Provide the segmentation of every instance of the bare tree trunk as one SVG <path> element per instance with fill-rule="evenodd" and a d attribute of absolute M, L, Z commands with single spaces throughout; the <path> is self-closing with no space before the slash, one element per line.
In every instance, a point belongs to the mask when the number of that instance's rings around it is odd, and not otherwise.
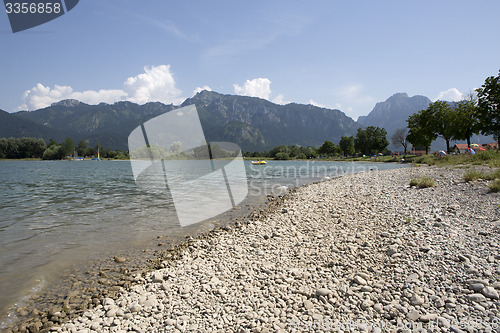
<path fill-rule="evenodd" d="M 450 147 L 449 140 L 446 140 L 447 154 L 451 153 L 450 152 Z"/>

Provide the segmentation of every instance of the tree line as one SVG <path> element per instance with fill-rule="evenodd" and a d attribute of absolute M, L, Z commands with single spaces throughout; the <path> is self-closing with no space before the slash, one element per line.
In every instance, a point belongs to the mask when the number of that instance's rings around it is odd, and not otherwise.
<path fill-rule="evenodd" d="M 471 143 L 471 137 L 475 134 L 493 135 L 498 142 L 500 139 L 500 70 L 499 75 L 486 78 L 485 82 L 481 87 L 470 93 L 461 101 L 457 103 L 451 103 L 443 101 L 437 101 L 430 104 L 428 108 L 412 115 L 407 120 L 409 133 L 403 129 L 399 130 L 393 138 L 393 142 L 397 142 L 407 148 L 404 144 L 406 141 L 410 143 L 415 147 L 423 147 L 428 154 L 431 143 L 439 137 L 443 138 L 446 142 L 447 152 L 450 153 L 450 140 L 466 140 L 469 147 Z"/>
<path fill-rule="evenodd" d="M 267 152 L 246 152 L 245 157 L 264 157 L 273 158 L 277 160 L 302 159 L 323 158 L 339 157 L 340 156 L 348 157 L 358 155 L 367 155 L 369 156 L 380 153 L 386 155 L 392 152 L 386 148 L 389 144 L 386 129 L 371 126 L 364 129 L 358 129 L 356 136 L 343 136 L 337 145 L 327 139 L 320 147 L 307 146 L 309 147 L 303 147 L 296 145 L 281 145 L 274 148 Z"/>
<path fill-rule="evenodd" d="M 60 160 L 69 156 L 73 156 L 75 153 L 79 156 L 84 157 L 96 156 L 98 150 L 103 158 L 112 158 L 123 159 L 128 158 L 128 153 L 123 151 L 106 149 L 99 144 L 95 147 L 89 147 L 87 140 L 82 140 L 76 147 L 72 138 L 67 138 L 61 144 L 51 139 L 48 144 L 41 138 L 34 138 L 24 137 L 22 138 L 0 138 L 0 159 L 13 159 L 40 158 L 46 160 Z"/>

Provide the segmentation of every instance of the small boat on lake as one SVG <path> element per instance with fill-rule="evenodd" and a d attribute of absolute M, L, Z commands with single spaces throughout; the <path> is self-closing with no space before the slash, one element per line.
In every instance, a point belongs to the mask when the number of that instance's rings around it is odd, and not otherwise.
<path fill-rule="evenodd" d="M 266 161 L 260 160 L 258 161 L 252 161 L 252 165 L 266 165 L 267 163 Z"/>

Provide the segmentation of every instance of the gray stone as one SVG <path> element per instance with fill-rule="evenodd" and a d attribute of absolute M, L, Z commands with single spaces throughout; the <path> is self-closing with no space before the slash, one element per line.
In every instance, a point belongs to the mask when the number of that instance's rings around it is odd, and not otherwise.
<path fill-rule="evenodd" d="M 153 283 L 162 283 L 163 281 L 163 274 L 157 271 L 153 273 Z"/>
<path fill-rule="evenodd" d="M 469 287 L 472 290 L 476 292 L 480 292 L 484 287 L 484 285 L 480 283 L 472 283 L 474 284 L 470 284 Z"/>
<path fill-rule="evenodd" d="M 365 279 L 358 275 L 356 275 L 353 280 L 356 284 L 363 285 L 367 285 L 367 281 Z"/>
<path fill-rule="evenodd" d="M 424 303 L 424 299 L 421 297 L 415 294 L 413 295 L 412 295 L 410 299 L 410 303 L 413 305 L 422 305 Z"/>
<path fill-rule="evenodd" d="M 497 300 L 499 299 L 499 295 L 498 293 L 493 287 L 489 286 L 484 288 L 483 288 L 481 292 L 483 295 L 489 298 Z"/>
<path fill-rule="evenodd" d="M 387 250 L 387 252 L 386 252 L 388 256 L 392 256 L 398 252 L 397 249 L 398 251 L 398 246 L 396 245 L 390 245 Z"/>
<path fill-rule="evenodd" d="M 304 308 L 308 310 L 312 309 L 313 307 L 314 309 L 314 304 L 309 300 L 305 300 L 303 303 Z"/>
<path fill-rule="evenodd" d="M 415 321 L 419 319 L 420 318 L 420 314 L 419 311 L 415 310 L 410 311 L 407 315 L 407 319 L 413 321 Z"/>
<path fill-rule="evenodd" d="M 486 300 L 485 296 L 481 294 L 476 293 L 474 294 L 470 294 L 466 296 L 470 301 L 477 302 L 482 302 L 486 301 Z"/>
<path fill-rule="evenodd" d="M 374 302 L 368 299 L 362 302 L 361 307 L 364 311 L 365 310 L 373 306 L 374 306 Z"/>
<path fill-rule="evenodd" d="M 424 322 L 435 321 L 438 317 L 438 315 L 433 313 L 429 314 L 428 314 L 420 316 L 420 321 Z"/>
<path fill-rule="evenodd" d="M 327 296 L 332 293 L 331 292 L 331 291 L 325 288 L 321 288 L 316 290 L 316 295 L 319 296 Z"/>

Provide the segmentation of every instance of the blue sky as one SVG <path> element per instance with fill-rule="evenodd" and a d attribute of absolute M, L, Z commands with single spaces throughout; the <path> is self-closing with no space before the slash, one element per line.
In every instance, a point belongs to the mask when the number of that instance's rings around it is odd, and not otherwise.
<path fill-rule="evenodd" d="M 149 101 L 179 104 L 202 87 L 227 94 L 252 95 L 280 103 L 308 103 L 339 109 L 355 119 L 370 112 L 375 104 L 398 92 L 452 100 L 481 85 L 488 76 L 497 75 L 500 68 L 500 19 L 500 0 L 453 1 L 292 1 L 246 1 L 82 0 L 72 11 L 39 27 L 13 34 L 5 11 L 0 12 L 1 65 L 0 70 L 0 109 L 10 112 L 43 107 L 63 98 L 75 98 L 91 104 L 128 100 L 142 104 Z"/>

